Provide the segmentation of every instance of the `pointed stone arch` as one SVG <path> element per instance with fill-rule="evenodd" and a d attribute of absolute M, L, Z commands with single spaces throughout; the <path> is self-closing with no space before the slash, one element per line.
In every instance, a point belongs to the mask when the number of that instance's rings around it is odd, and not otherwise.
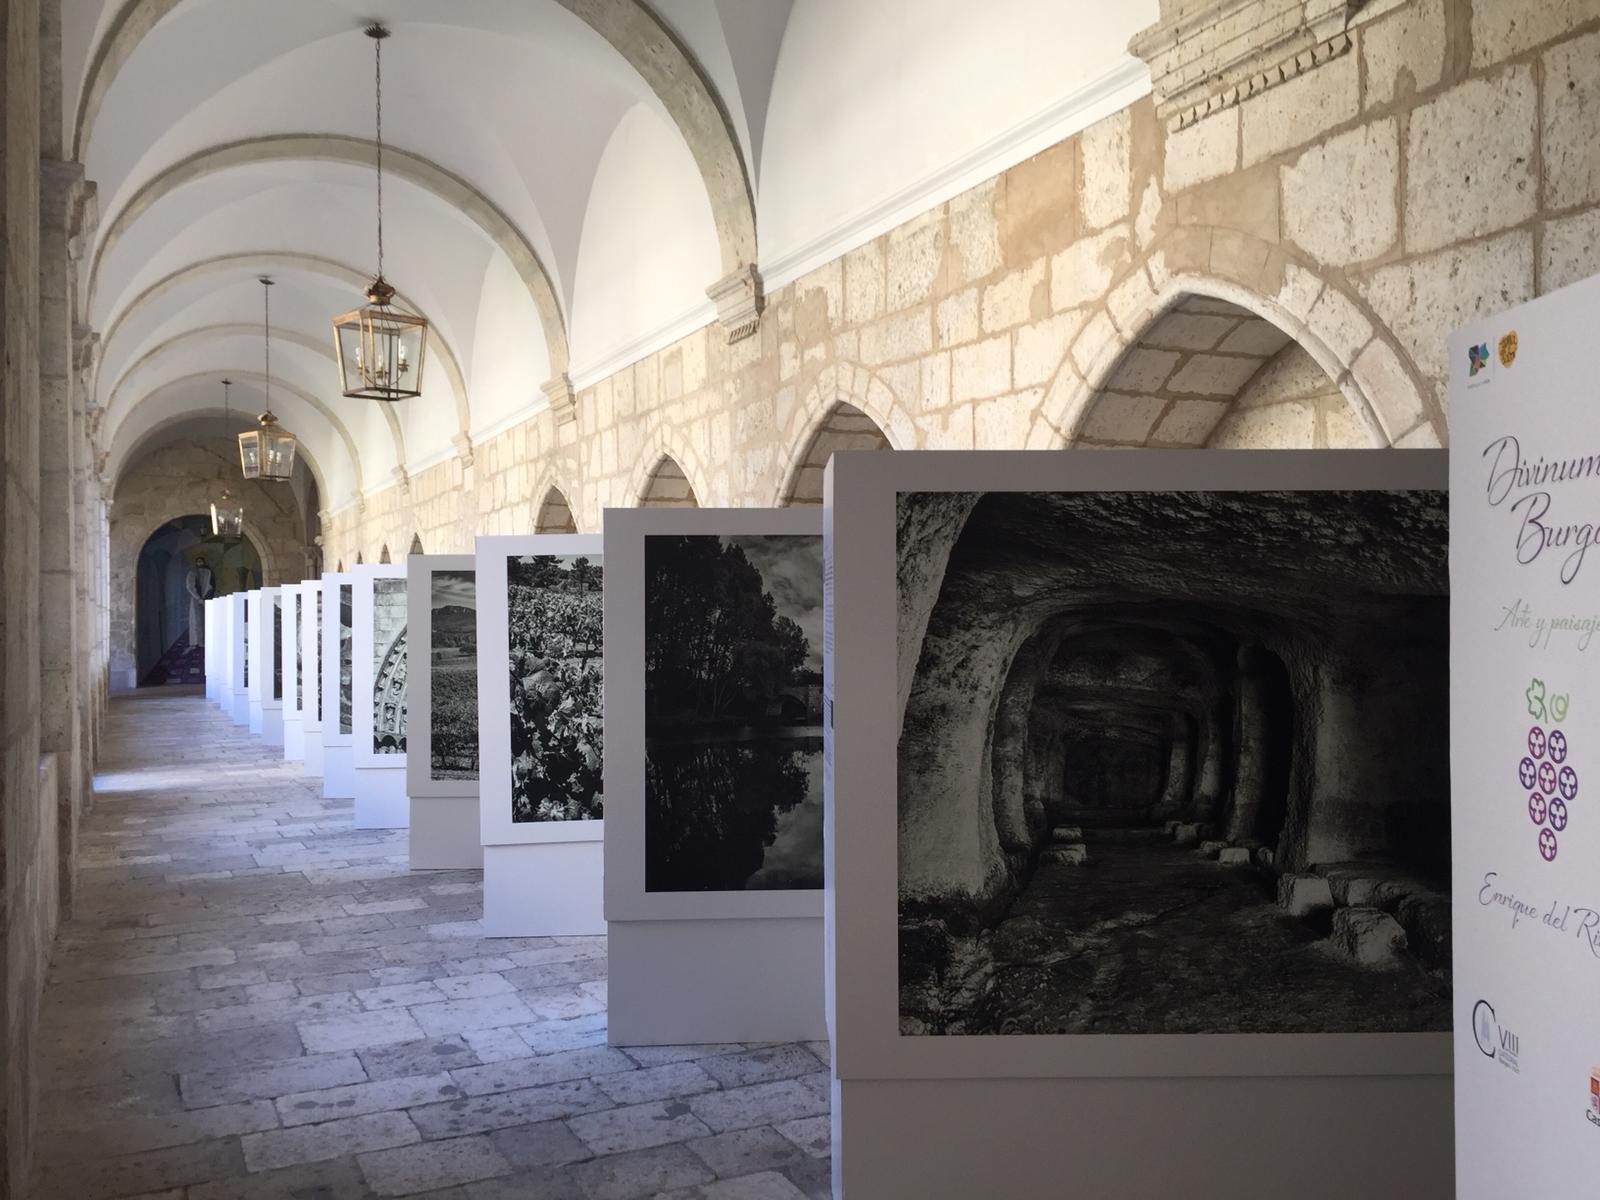
<path fill-rule="evenodd" d="M 688 480 L 688 490 L 696 507 L 703 503 L 713 506 L 727 501 L 718 499 L 726 492 L 726 472 L 716 480 L 707 469 L 693 442 L 682 437 L 657 413 L 653 427 L 648 430 L 636 455 L 634 472 L 620 495 L 613 493 L 618 506 L 644 505 L 646 495 L 665 460 L 673 464 L 670 469 Z"/>
<path fill-rule="evenodd" d="M 414 534 L 408 549 L 408 555 L 421 555 L 425 553 L 419 532 Z"/>
<path fill-rule="evenodd" d="M 379 564 L 390 564 L 392 560 L 389 549 L 386 543 L 381 546 L 378 560 Z"/>
<path fill-rule="evenodd" d="M 1178 408 L 1177 401 L 1207 399 L 1204 392 L 1181 393 L 1167 386 L 1188 363 L 1179 360 L 1151 391 L 1133 389 L 1161 372 L 1167 360 L 1143 358 L 1143 351 L 1206 355 L 1213 349 L 1162 345 L 1175 339 L 1175 326 L 1200 324 L 1187 318 L 1214 317 L 1233 324 L 1217 345 L 1256 319 L 1299 347 L 1346 400 L 1354 425 L 1375 446 L 1440 445 L 1444 439 L 1444 417 L 1417 370 L 1366 306 L 1337 280 L 1324 277 L 1280 247 L 1242 233 L 1190 226 L 1177 229 L 1156 242 L 1148 255 L 1125 270 L 1104 298 L 1104 308 L 1085 320 L 1062 362 L 1028 434 L 1026 448 L 1043 449 L 1085 442 L 1098 445 L 1204 445 L 1218 426 L 1202 410 Z M 1224 260 L 1210 253 L 1214 233 L 1236 250 Z M 1206 372 L 1203 362 L 1181 384 L 1187 388 Z M 1250 379 L 1245 378 L 1231 396 L 1209 396 L 1211 401 L 1236 399 Z M 1228 263 L 1254 263 L 1252 269 L 1227 270 Z"/>
<path fill-rule="evenodd" d="M 911 449 L 916 447 L 916 426 L 890 387 L 869 370 L 847 362 L 833 362 L 822 369 L 800 400 L 784 415 L 780 410 L 782 457 L 773 503 L 777 505 L 820 502 L 821 482 L 820 467 L 825 466 L 828 454 L 838 448 L 870 448 Z M 839 433 L 859 444 L 844 445 L 828 439 Z M 881 447 L 867 444 L 873 431 L 882 442 Z M 830 423 L 840 416 L 844 417 L 830 433 Z"/>
<path fill-rule="evenodd" d="M 535 534 L 556 533 L 577 533 L 578 529 L 570 502 L 561 489 L 552 483 L 544 492 L 536 518 L 534 530 Z"/>
<path fill-rule="evenodd" d="M 364 565 L 364 560 L 362 552 L 358 550 L 356 555 L 355 564 L 353 565 Z"/>
<path fill-rule="evenodd" d="M 336 567 L 336 573 L 343 573 L 345 568 L 344 567 L 342 559 L 338 559 Z"/>
<path fill-rule="evenodd" d="M 700 507 L 694 488 L 681 466 L 669 455 L 661 455 L 639 493 L 639 507 Z"/>

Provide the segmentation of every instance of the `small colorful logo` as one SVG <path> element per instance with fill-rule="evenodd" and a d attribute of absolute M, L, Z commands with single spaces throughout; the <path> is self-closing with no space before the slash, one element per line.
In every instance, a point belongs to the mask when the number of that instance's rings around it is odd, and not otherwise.
<path fill-rule="evenodd" d="M 1516 358 L 1518 350 L 1518 334 L 1513 330 L 1501 337 L 1498 343 L 1498 357 L 1503 367 L 1510 368 L 1513 364 Z"/>
<path fill-rule="evenodd" d="M 1469 347 L 1469 377 L 1475 377 L 1488 368 L 1489 364 L 1489 348 L 1486 342 Z"/>
<path fill-rule="evenodd" d="M 1591 1071 L 1589 1106 L 1587 1114 L 1589 1120 L 1597 1125 L 1600 1125 L 1600 1067 L 1596 1067 Z"/>
<path fill-rule="evenodd" d="M 1512 1030 L 1501 1025 L 1494 1008 L 1488 1001 L 1479 999 L 1473 1010 L 1473 1030 L 1476 1043 L 1480 1051 L 1484 1056 L 1497 1061 L 1511 1071 L 1519 1073 L 1520 1039 Z"/>

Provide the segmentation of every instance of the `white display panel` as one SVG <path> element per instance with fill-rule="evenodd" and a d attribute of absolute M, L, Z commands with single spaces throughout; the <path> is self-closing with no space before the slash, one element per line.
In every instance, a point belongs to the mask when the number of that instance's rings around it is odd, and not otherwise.
<path fill-rule="evenodd" d="M 1600 458 L 1595 457 L 1596 399 L 1591 351 L 1600 304 L 1600 276 L 1462 327 L 1450 340 L 1452 641 L 1451 774 L 1459 799 L 1454 811 L 1457 1179 L 1462 1200 L 1587 1194 L 1600 1176 L 1600 870 L 1600 822 L 1591 810 L 1600 782 L 1600 691 L 1595 663 L 1600 553 L 1591 561 L 1600 509 Z"/>
<path fill-rule="evenodd" d="M 260 704 L 262 712 L 260 735 L 269 746 L 283 747 L 284 742 L 283 658 L 283 596 L 281 586 L 261 588 L 261 621 L 256 639 L 260 646 Z"/>
<path fill-rule="evenodd" d="M 1110 1196 L 1191 1194 L 1219 1169 L 1217 1133 L 1279 1126 L 1285 1110 L 1315 1115 L 1315 1137 L 1250 1142 L 1253 1177 L 1292 1180 L 1298 1193 L 1332 1195 L 1323 1182 L 1376 1195 L 1451 1195 L 1449 1033 L 1382 1031 L 1420 1018 L 1386 996 L 1431 989 L 1423 1029 L 1449 1027 L 1448 977 L 1436 962 L 1406 961 L 1389 976 L 1374 970 L 1370 999 L 1310 1010 L 1311 1019 L 1373 1032 L 1290 1032 L 1305 1017 L 1293 989 L 1245 998 L 1279 1027 L 1238 1031 L 1233 996 L 1184 1010 L 1195 1032 L 1099 1032 L 1127 1019 L 1105 1003 L 1144 971 L 1132 1005 L 1158 1020 L 1180 965 L 1155 937 L 1144 948 L 1135 932 L 1159 919 L 1161 895 L 1139 921 L 1107 917 L 1107 931 L 1130 930 L 1125 959 L 1099 958 L 1099 932 L 1030 947 L 1026 922 L 1006 929 L 1014 957 L 1038 960 L 1037 986 L 1063 999 L 1064 1026 L 1099 1013 L 1082 1032 L 1014 1032 L 1018 994 L 992 991 L 982 962 L 951 959 L 938 988 L 969 1006 L 950 1011 L 968 1027 L 938 1028 L 907 999 L 907 965 L 926 967 L 921 908 L 937 913 L 934 870 L 987 887 L 981 865 L 1013 854 L 996 780 L 1005 773 L 988 740 L 1010 729 L 1009 674 L 1019 652 L 1046 629 L 1097 638 L 1110 622 L 1157 623 L 1158 603 L 1193 606 L 1187 616 L 1168 618 L 1181 638 L 1209 638 L 1211 621 L 1239 631 L 1258 618 L 1225 591 L 1235 563 L 1249 577 L 1263 537 L 1285 579 L 1336 578 L 1411 598 L 1410 543 L 1348 537 L 1369 507 L 1427 548 L 1427 570 L 1443 578 L 1443 453 L 1147 451 L 1134 455 L 1051 453 L 835 454 L 827 475 L 827 1003 L 834 1050 L 834 1194 L 864 1200 L 898 1187 L 924 1197 L 972 1196 L 976 1180 L 1006 1180 L 1008 1196 L 1059 1195 L 1060 1171 L 1017 1160 L 1016 1133 L 1050 1112 L 1057 1146 Z M 1200 927 L 1229 970 L 1251 961 L 1255 931 L 1291 946 L 1273 968 L 1315 977 L 1326 960 L 1314 922 L 1273 914 L 1272 864 L 1247 837 L 1197 846 L 1156 822 L 1151 842 L 1207 895 L 1236 861 L 1262 881 L 1239 929 Z M 1083 847 L 1084 830 L 1052 824 L 1046 805 L 1026 818 L 1035 847 L 1059 841 L 1061 871 L 1039 902 L 1093 917 L 1096 888 L 1121 888 L 1109 839 Z M 1132 497 L 1126 520 L 1081 526 L 1045 503 L 1032 515 L 1009 498 L 986 511 L 1030 518 L 959 541 L 988 498 L 1079 495 Z M 1217 533 L 1260 492 L 1293 498 L 1282 509 L 1317 517 L 1299 525 L 1272 511 L 1258 528 L 1201 556 L 1198 537 L 1185 556 L 1203 587 L 1168 560 L 1194 527 Z M 1277 895 L 1295 902 L 1323 847 L 1339 848 L 1318 806 L 1308 826 L 1283 825 Z M 1080 577 L 1111 560 L 1143 570 L 1079 593 L 1083 611 L 1060 617 L 1056 557 L 1087 529 L 1101 537 L 1070 564 Z M 1302 765 L 1289 795 L 1337 799 L 1339 770 L 1385 764 L 1388 751 Z M 1051 668 L 1063 713 L 1082 703 L 1071 674 L 1095 656 L 1085 649 Z M 1442 671 L 1401 696 L 1413 722 L 1443 695 Z M 1244 671 L 1246 646 L 1216 640 L 1219 669 Z M 1325 976 L 1362 989 L 1365 967 L 1343 959 Z M 1019 892 L 994 916 L 971 914 L 979 922 L 1026 916 Z M 893 1182 L 914 1128 L 920 1161 Z M 1158 673 L 1130 693 L 1160 695 L 1166 677 Z M 922 817 L 930 804 L 954 817 L 939 828 Z M 949 703 L 948 735 L 926 719 Z M 1426 612 L 1442 609 L 1442 588 L 1425 592 Z M 1269 609 L 1281 612 L 1294 585 L 1283 583 Z M 899 561 L 901 538 L 929 554 Z M 1270 644 L 1280 630 L 1264 617 L 1258 635 Z M 1310 607 L 1331 603 L 1320 585 L 1310 589 Z M 1138 911 L 1138 890 L 1113 899 Z M 1330 690 L 1344 716 L 1350 692 Z M 918 739 L 901 745 L 914 713 Z M 948 781 L 933 769 L 955 756 Z M 1321 624 L 1295 633 L 1316 640 Z"/>
<path fill-rule="evenodd" d="M 405 567 L 400 564 L 360 565 L 352 571 L 354 610 L 352 649 L 352 759 L 355 787 L 354 827 L 358 828 L 405 828 L 410 820 L 405 786 L 406 766 L 406 648 Z"/>
<path fill-rule="evenodd" d="M 301 719 L 305 752 L 304 764 L 307 774 L 321 775 L 323 771 L 321 650 L 321 625 L 325 604 L 323 583 L 319 578 L 303 581 L 301 588 L 301 620 L 302 690 Z"/>
<path fill-rule="evenodd" d="M 223 700 L 223 706 L 236 725 L 245 726 L 249 720 L 249 695 L 246 682 L 247 660 L 247 639 L 248 593 L 234 592 L 223 599 L 227 607 L 226 660 L 225 673 L 227 680 L 228 691 Z"/>
<path fill-rule="evenodd" d="M 217 598 L 213 597 L 202 601 L 204 694 L 208 700 L 215 700 L 218 691 L 217 678 L 218 673 L 214 654 L 218 633 L 216 618 Z"/>
<path fill-rule="evenodd" d="M 246 593 L 245 669 L 245 684 L 249 699 L 249 729 L 253 735 L 264 736 L 265 697 L 270 694 L 270 661 L 267 657 L 269 643 L 263 632 L 267 612 L 266 589 L 255 589 Z"/>
<path fill-rule="evenodd" d="M 323 575 L 324 616 L 319 664 L 324 708 L 320 734 L 323 747 L 323 794 L 325 798 L 352 798 L 355 794 L 352 741 L 353 737 L 353 576 L 348 572 L 330 572 Z"/>
<path fill-rule="evenodd" d="M 305 756 L 304 735 L 300 705 L 301 673 L 303 669 L 300 596 L 301 584 L 282 584 L 282 621 L 279 651 L 283 675 L 284 758 L 289 761 L 303 761 Z"/>

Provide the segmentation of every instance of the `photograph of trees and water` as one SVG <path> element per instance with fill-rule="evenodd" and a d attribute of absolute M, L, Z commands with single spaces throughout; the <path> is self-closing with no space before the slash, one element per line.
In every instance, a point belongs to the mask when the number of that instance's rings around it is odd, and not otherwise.
<path fill-rule="evenodd" d="M 475 572 L 471 570 L 433 571 L 430 613 L 431 652 L 429 666 L 431 708 L 430 753 L 430 778 L 436 780 L 477 780 L 479 773 Z"/>
<path fill-rule="evenodd" d="M 822 538 L 808 535 L 692 535 L 646 537 L 646 891 L 657 892 L 817 889 L 823 886 L 822 677 Z"/>
<path fill-rule="evenodd" d="M 602 566 L 596 559 L 584 556 L 535 555 L 510 558 L 507 563 L 508 621 L 510 673 L 510 743 L 513 822 L 595 820 L 603 818 L 602 753 Z"/>

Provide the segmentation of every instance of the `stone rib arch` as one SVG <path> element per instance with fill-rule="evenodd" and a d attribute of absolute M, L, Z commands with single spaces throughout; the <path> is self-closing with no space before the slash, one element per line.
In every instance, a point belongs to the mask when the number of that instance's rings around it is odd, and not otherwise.
<path fill-rule="evenodd" d="M 825 464 L 808 461 L 819 439 L 841 406 L 851 408 L 875 428 L 886 449 L 906 449 L 915 448 L 915 424 L 899 403 L 892 389 L 872 372 L 848 363 L 830 363 L 821 370 L 801 401 L 789 414 L 781 434 L 784 458 L 779 470 L 779 484 L 773 500 L 777 507 L 796 502 L 820 503 L 820 476 L 815 499 L 795 500 L 808 468 Z"/>
<path fill-rule="evenodd" d="M 131 537 L 125 534 L 118 540 L 124 553 L 130 546 L 134 561 L 140 549 L 167 523 L 196 514 L 191 503 L 173 502 L 158 509 L 156 517 L 148 517 L 139 526 L 125 527 L 143 531 Z M 262 586 L 271 586 L 280 579 L 280 567 L 272 553 L 270 540 L 246 509 L 242 528 L 245 535 L 256 549 L 261 564 Z M 113 545 L 110 550 L 113 561 L 117 561 L 119 546 Z M 135 596 L 134 607 L 136 621 L 137 601 Z"/>
<path fill-rule="evenodd" d="M 1186 226 L 1158 241 L 1144 258 L 1123 273 L 1105 295 L 1105 310 L 1085 321 L 1069 348 L 1029 432 L 1026 448 L 1041 449 L 1076 444 L 1095 406 L 1147 331 L 1186 299 L 1206 298 L 1230 304 L 1265 320 L 1302 347 L 1341 392 L 1376 447 L 1398 445 L 1410 438 L 1443 437 L 1444 421 L 1415 368 L 1384 328 L 1345 287 L 1293 259 L 1280 247 L 1235 231 L 1216 231 L 1241 247 L 1235 259 L 1259 264 L 1255 274 L 1170 267 L 1168 257 L 1195 257 L 1194 246 L 1211 246 L 1213 230 Z"/>
<path fill-rule="evenodd" d="M 280 134 L 239 140 L 201 150 L 173 164 L 145 182 L 105 224 L 91 256 L 85 291 L 85 311 L 92 311 L 102 262 L 138 218 L 168 195 L 191 182 L 238 167 L 277 162 L 313 161 L 376 168 L 377 142 L 338 134 Z M 507 257 L 526 287 L 540 317 L 552 373 L 557 378 L 569 369 L 569 351 L 565 319 L 547 270 L 528 239 L 496 205 L 464 179 L 424 157 L 386 144 L 384 148 L 384 170 L 429 192 L 466 216 Z"/>
<path fill-rule="evenodd" d="M 671 462 L 688 483 L 690 493 L 697 504 L 715 505 L 715 495 L 709 487 L 710 475 L 700 458 L 691 447 L 668 431 L 663 422 L 658 421 L 656 426 L 646 437 L 636 460 L 636 465 L 620 503 L 625 506 L 644 506 L 647 492 L 664 462 Z"/>
<path fill-rule="evenodd" d="M 730 275 L 758 262 L 754 193 L 750 173 L 723 100 L 686 48 L 647 6 L 632 0 L 555 0 L 606 40 L 653 91 L 684 139 L 702 175 L 716 225 L 725 274 Z M 82 161 L 98 112 L 117 75 L 144 37 L 179 4 L 179 0 L 125 0 L 107 23 L 105 34 L 93 48 L 78 96 L 72 141 L 72 158 Z M 552 371 L 556 376 L 568 370 L 564 325 L 559 357 L 553 344 L 551 350 Z"/>
<path fill-rule="evenodd" d="M 190 343 L 236 336 L 255 336 L 259 331 L 257 326 L 241 323 L 204 326 L 188 330 L 154 347 L 132 363 L 121 373 L 108 392 L 105 407 L 108 412 L 115 406 L 117 395 L 128 378 L 164 353 Z M 318 354 L 332 364 L 337 361 L 327 341 L 309 336 L 293 329 L 279 328 L 272 333 L 274 340 L 287 342 Z M 407 461 L 403 429 L 391 405 L 380 405 L 394 442 L 397 462 L 404 465 Z"/>
<path fill-rule="evenodd" d="M 220 407 L 209 406 L 204 408 L 190 411 L 159 422 L 143 432 L 120 453 L 115 463 L 108 462 L 108 479 L 113 488 L 128 470 L 138 465 L 145 448 L 151 441 L 167 431 L 199 419 L 220 418 L 226 414 Z M 314 454 L 302 443 L 297 446 L 297 460 L 303 461 L 320 494 L 324 491 L 326 478 L 323 467 Z"/>
<path fill-rule="evenodd" d="M 414 533 L 408 551 L 408 555 L 421 555 L 425 553 L 420 535 L 420 533 Z"/>
<path fill-rule="evenodd" d="M 534 494 L 541 497 L 534 524 L 535 534 L 558 533 L 578 533 L 574 510 L 566 492 L 552 479 L 542 490 L 536 490 Z"/>
<path fill-rule="evenodd" d="M 129 319 L 173 290 L 197 278 L 240 270 L 278 274 L 299 271 L 320 275 L 347 285 L 357 292 L 366 285 L 367 277 L 347 264 L 321 256 L 279 251 L 253 251 L 214 257 L 197 261 L 157 280 L 111 317 L 99 344 L 101 351 L 96 360 L 91 388 L 98 394 L 98 375 L 105 349 L 112 345 L 118 332 Z M 439 362 L 455 392 L 459 432 L 465 434 L 471 427 L 470 401 L 459 361 L 453 349 L 430 322 L 429 347 L 430 359 Z M 412 300 L 397 292 L 397 301 L 411 310 L 426 315 Z M 323 347 L 331 355 L 331 327 L 328 342 Z"/>
<path fill-rule="evenodd" d="M 391 560 L 390 551 L 386 542 L 381 547 L 378 562 L 381 564 L 390 564 Z"/>

